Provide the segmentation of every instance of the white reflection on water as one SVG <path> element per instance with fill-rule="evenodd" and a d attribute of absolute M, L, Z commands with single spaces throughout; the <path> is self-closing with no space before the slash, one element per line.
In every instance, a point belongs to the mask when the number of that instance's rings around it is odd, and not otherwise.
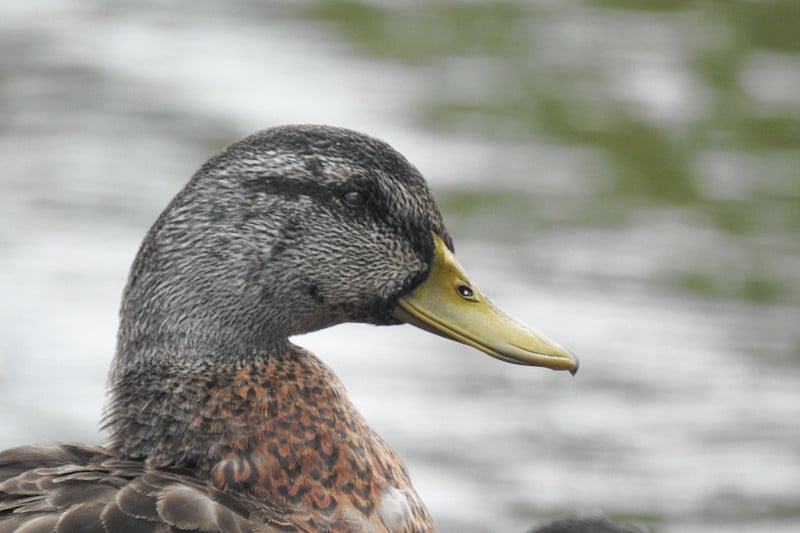
<path fill-rule="evenodd" d="M 721 263 L 748 259 L 718 235 L 698 230 L 685 213 L 649 210 L 628 227 L 602 230 L 565 230 L 535 235 L 513 245 L 474 240 L 463 229 L 455 228 L 460 261 L 495 301 L 579 353 L 583 365 L 578 376 L 506 365 L 468 349 L 409 328 L 338 327 L 297 340 L 321 355 L 337 372 L 366 416 L 407 461 L 417 486 L 444 531 L 520 531 L 537 520 L 562 512 L 599 511 L 656 516 L 663 520 L 660 531 L 790 531 L 793 525 L 762 511 L 796 506 L 800 485 L 798 364 L 787 355 L 799 344 L 797 308 L 702 300 L 656 290 L 654 281 L 674 262 L 702 259 Z M 104 15 L 62 1 L 60 16 L 43 17 L 19 3 L 3 5 L 1 35 L 15 54 L 2 54 L 2 69 L 15 75 L 4 83 L 0 225 L 0 448 L 29 442 L 96 441 L 106 369 L 113 350 L 118 302 L 129 264 L 149 223 L 217 143 L 278 122 L 328 122 L 367 130 L 390 140 L 427 174 L 435 186 L 476 183 L 493 154 L 508 156 L 498 177 L 520 175 L 510 169 L 528 167 L 531 155 L 465 140 L 440 139 L 414 129 L 403 113 L 407 102 L 419 96 L 410 69 L 354 59 L 342 44 L 304 24 L 279 18 L 269 24 L 235 20 L 223 24 L 196 14 L 185 20 L 165 8 Z M 572 149 L 539 146 L 535 153 L 542 180 L 500 185 L 528 191 L 542 185 L 551 195 L 581 194 L 588 180 Z M 797 256 L 779 257 L 788 272 L 799 264 Z"/>

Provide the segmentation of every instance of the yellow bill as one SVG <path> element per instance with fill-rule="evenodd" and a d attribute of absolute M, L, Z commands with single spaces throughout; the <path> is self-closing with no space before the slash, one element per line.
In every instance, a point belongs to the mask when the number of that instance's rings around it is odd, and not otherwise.
<path fill-rule="evenodd" d="M 421 328 L 473 347 L 501 360 L 521 365 L 540 366 L 556 370 L 567 370 L 574 374 L 578 368 L 578 359 L 557 343 L 509 317 L 488 300 L 475 285 L 471 283 L 453 255 L 438 235 L 434 234 L 435 252 L 432 268 L 427 278 L 411 292 L 398 300 L 395 317 Z"/>

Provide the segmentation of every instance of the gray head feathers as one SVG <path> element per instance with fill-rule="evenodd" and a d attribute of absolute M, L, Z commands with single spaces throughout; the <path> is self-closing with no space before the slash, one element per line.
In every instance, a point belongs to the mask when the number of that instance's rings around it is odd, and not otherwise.
<path fill-rule="evenodd" d="M 393 323 L 389 311 L 394 297 L 410 288 L 429 267 L 432 230 L 449 240 L 439 212 L 422 176 L 408 161 L 383 142 L 348 130 L 317 126 L 287 126 L 261 131 L 230 146 L 205 164 L 165 210 L 146 237 L 131 272 L 122 305 L 118 357 L 128 357 L 153 351 L 235 353 L 240 355 L 272 349 L 290 336 L 347 321 Z"/>

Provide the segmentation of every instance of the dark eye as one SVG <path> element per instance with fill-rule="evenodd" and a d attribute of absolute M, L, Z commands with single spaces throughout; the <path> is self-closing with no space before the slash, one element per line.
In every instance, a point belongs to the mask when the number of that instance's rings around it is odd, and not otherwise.
<path fill-rule="evenodd" d="M 343 196 L 344 203 L 348 206 L 352 208 L 357 208 L 363 206 L 366 201 L 366 195 L 358 191 L 347 191 Z"/>
<path fill-rule="evenodd" d="M 459 284 L 456 289 L 459 294 L 466 299 L 474 298 L 474 292 L 472 288 L 468 285 L 464 284 Z"/>

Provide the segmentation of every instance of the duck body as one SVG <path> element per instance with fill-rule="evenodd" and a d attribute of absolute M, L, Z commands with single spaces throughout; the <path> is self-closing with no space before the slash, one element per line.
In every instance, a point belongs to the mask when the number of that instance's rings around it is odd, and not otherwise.
<path fill-rule="evenodd" d="M 288 341 L 290 336 L 349 321 L 388 325 L 407 321 L 513 362 L 575 371 L 578 362 L 562 348 L 501 315 L 468 280 L 452 256 L 452 243 L 429 189 L 418 171 L 385 143 L 348 130 L 319 126 L 287 126 L 262 131 L 230 146 L 203 165 L 152 226 L 134 261 L 122 302 L 117 348 L 109 379 L 109 394 L 104 425 L 111 435 L 103 447 L 79 445 L 25 446 L 0 452 L 0 533 L 171 531 L 411 532 L 434 531 L 433 521 L 415 491 L 402 462 L 353 407 L 336 375 L 312 354 Z"/>

